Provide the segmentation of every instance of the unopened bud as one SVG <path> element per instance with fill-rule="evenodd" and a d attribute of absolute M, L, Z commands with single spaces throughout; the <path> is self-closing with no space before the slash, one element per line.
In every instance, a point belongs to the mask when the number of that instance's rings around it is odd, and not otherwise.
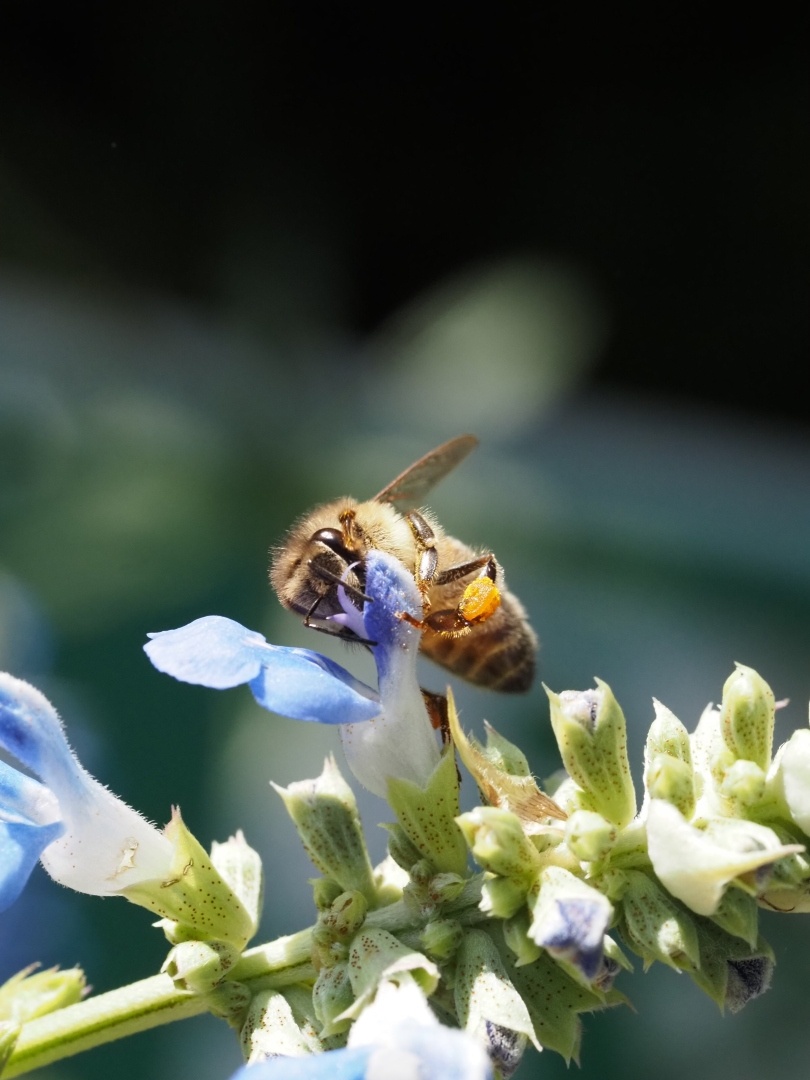
<path fill-rule="evenodd" d="M 565 691 L 558 695 L 548 690 L 551 720 L 562 759 L 568 773 L 584 792 L 591 804 L 590 808 L 600 813 L 609 821 L 623 828 L 635 815 L 635 796 L 627 754 L 626 724 L 623 713 L 609 686 L 597 679 L 597 689 L 587 691 Z"/>
<path fill-rule="evenodd" d="M 616 827 L 594 811 L 577 810 L 571 815 L 566 823 L 565 839 L 569 848 L 578 859 L 584 862 L 593 862 L 604 858 L 612 848 L 616 841 L 618 833 Z"/>
<path fill-rule="evenodd" d="M 345 1031 L 350 1025 L 350 1020 L 342 1015 L 352 1004 L 354 996 L 349 975 L 348 961 L 342 961 L 329 968 L 323 968 L 319 973 L 313 989 L 313 1002 L 316 1016 L 322 1026 L 321 1037 L 327 1037 Z"/>
<path fill-rule="evenodd" d="M 343 889 L 361 892 L 372 904 L 376 899 L 371 864 L 366 847 L 354 794 L 341 775 L 332 757 L 326 760 L 321 776 L 315 779 L 296 782 L 285 788 L 272 784 L 282 798 L 310 859 L 323 874 L 339 883 Z"/>
<path fill-rule="evenodd" d="M 724 686 L 721 710 L 721 727 L 724 740 L 736 758 L 755 762 L 763 771 L 767 770 L 771 759 L 775 712 L 774 694 L 770 687 L 754 669 L 738 664 L 736 670 L 727 680 Z"/>
<path fill-rule="evenodd" d="M 646 966 L 657 960 L 679 970 L 691 970 L 699 964 L 699 951 L 694 919 L 672 900 L 647 874 L 640 871 L 629 870 L 623 872 L 625 886 L 621 902 L 621 911 L 624 930 L 628 941 L 644 960 Z"/>
<path fill-rule="evenodd" d="M 429 921 L 425 926 L 421 936 L 422 946 L 428 957 L 440 963 L 449 959 L 456 953 L 463 935 L 462 925 L 455 919 L 437 918 Z"/>
<path fill-rule="evenodd" d="M 36 970 L 38 965 L 31 965 L 8 979 L 0 988 L 0 1021 L 9 1021 L 14 1025 L 20 1025 L 78 1002 L 84 997 L 87 991 L 84 973 L 80 968 Z"/>
<path fill-rule="evenodd" d="M 239 952 L 226 942 L 187 941 L 178 944 L 172 948 L 161 968 L 161 972 L 169 976 L 178 990 L 185 990 L 200 994 L 208 993 L 223 980 L 239 957 Z"/>

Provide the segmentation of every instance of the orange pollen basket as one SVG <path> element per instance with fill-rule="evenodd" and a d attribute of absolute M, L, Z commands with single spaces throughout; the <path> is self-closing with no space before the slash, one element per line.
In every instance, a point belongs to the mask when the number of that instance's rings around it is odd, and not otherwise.
<path fill-rule="evenodd" d="M 500 593 L 497 587 L 489 577 L 477 577 L 465 589 L 458 608 L 460 614 L 468 623 L 477 623 L 488 619 L 498 608 L 501 602 Z"/>

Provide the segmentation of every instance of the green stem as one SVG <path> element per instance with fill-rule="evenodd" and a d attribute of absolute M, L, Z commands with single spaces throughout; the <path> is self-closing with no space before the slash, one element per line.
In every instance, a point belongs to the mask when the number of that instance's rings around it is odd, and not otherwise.
<path fill-rule="evenodd" d="M 169 976 L 157 975 L 73 1005 L 30 1022 L 23 1026 L 13 1052 L 3 1072 L 3 1078 L 16 1076 L 111 1041 L 177 1020 L 194 1016 L 206 1011 L 207 1003 L 203 997 L 177 990 Z"/>
<path fill-rule="evenodd" d="M 23 1025 L 18 1040 L 2 1074 L 3 1079 L 21 1075 L 57 1061 L 115 1040 L 169 1023 L 198 1015 L 209 1010 L 206 996 L 178 989 L 167 975 L 159 974 L 72 1005 Z M 253 993 L 269 987 L 277 988 L 314 981 L 316 973 L 311 961 L 313 927 L 291 935 L 247 950 L 229 973 L 229 979 L 246 984 Z M 424 917 L 400 901 L 369 913 L 365 924 L 394 932 L 420 928 L 424 923 Z M 485 918 L 477 908 L 481 895 L 481 881 L 477 878 L 470 880 L 458 898 L 443 908 L 443 913 L 466 923 L 478 922 Z"/>

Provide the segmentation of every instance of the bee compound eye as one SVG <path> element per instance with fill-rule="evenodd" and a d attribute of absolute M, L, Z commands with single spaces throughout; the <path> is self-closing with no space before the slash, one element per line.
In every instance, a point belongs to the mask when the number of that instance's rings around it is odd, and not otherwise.
<path fill-rule="evenodd" d="M 347 563 L 355 561 L 356 556 L 345 545 L 342 531 L 334 528 L 323 528 L 315 532 L 311 537 L 311 541 L 322 543 L 335 553 Z"/>

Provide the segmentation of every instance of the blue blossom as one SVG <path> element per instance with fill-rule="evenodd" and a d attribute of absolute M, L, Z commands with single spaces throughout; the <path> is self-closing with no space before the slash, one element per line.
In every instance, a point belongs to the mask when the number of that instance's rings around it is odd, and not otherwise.
<path fill-rule="evenodd" d="M 399 617 L 403 611 L 421 619 L 422 601 L 412 576 L 397 559 L 375 550 L 366 559 L 365 591 L 369 598 L 361 613 L 339 588 L 342 610 L 332 621 L 370 642 L 377 669 L 378 689 L 366 685 L 335 662 L 311 650 L 270 645 L 262 635 L 222 616 L 206 616 L 178 629 L 152 634 L 144 649 L 156 668 L 180 680 L 220 690 L 247 683 L 258 703 L 269 710 L 293 719 L 341 725 L 341 737 L 349 765 L 361 783 L 376 793 L 385 796 L 388 777 L 396 776 L 424 783 L 439 760 L 439 750 L 415 672 L 421 632 Z"/>
<path fill-rule="evenodd" d="M 468 1033 L 441 1025 L 432 1012 L 424 996 L 415 983 L 408 981 L 399 985 L 389 982 L 381 984 L 374 1000 L 362 1013 L 351 1029 L 347 1048 L 304 1057 L 275 1057 L 256 1064 L 244 1066 L 230 1080 L 366 1080 L 373 1077 L 395 1076 L 400 1080 L 491 1080 L 492 1070 L 488 1055 L 481 1044 Z"/>
<path fill-rule="evenodd" d="M 0 672 L 0 747 L 34 775 L 35 779 L 6 764 L 0 764 L 0 910 L 12 903 L 21 892 L 38 858 L 52 878 L 76 890 L 97 895 L 112 895 L 143 881 L 166 878 L 171 865 L 172 845 L 159 831 L 86 772 L 70 748 L 59 717 L 50 702 L 33 686 L 8 674 Z"/>

